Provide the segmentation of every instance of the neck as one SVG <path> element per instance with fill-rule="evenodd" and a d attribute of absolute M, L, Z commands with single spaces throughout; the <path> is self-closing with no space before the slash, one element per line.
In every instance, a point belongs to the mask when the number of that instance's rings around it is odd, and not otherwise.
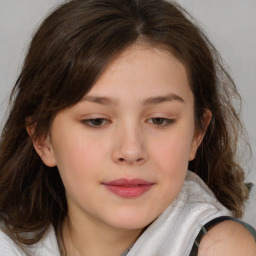
<path fill-rule="evenodd" d="M 68 216 L 63 225 L 63 236 L 65 248 L 68 256 L 92 256 L 90 255 L 99 256 L 119 256 L 130 246 L 134 243 L 141 233 L 142 231 L 141 229 L 135 230 L 130 230 L 113 228 L 108 226 L 103 223 L 95 225 L 94 220 L 86 221 L 86 223 L 81 223 L 78 221 L 73 221 L 73 219 Z"/>

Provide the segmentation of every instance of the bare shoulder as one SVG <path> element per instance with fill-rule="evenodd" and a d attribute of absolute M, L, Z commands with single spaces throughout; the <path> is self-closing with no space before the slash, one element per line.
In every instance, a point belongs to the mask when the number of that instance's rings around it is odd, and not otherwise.
<path fill-rule="evenodd" d="M 256 244 L 254 239 L 250 232 L 241 224 L 231 220 L 229 221 L 225 221 L 218 224 L 208 231 L 201 241 L 200 243 L 198 256 L 202 256 L 242 256 L 240 255 L 247 256 L 256 256 Z"/>

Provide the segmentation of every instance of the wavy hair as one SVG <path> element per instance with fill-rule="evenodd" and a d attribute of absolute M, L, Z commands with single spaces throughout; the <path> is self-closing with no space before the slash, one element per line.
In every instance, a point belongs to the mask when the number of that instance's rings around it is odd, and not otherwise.
<path fill-rule="evenodd" d="M 46 135 L 53 119 L 59 111 L 78 102 L 93 86 L 112 59 L 137 41 L 145 42 L 150 45 L 164 47 L 177 57 L 186 67 L 195 101 L 195 119 L 198 127 L 204 129 L 201 123 L 205 109 L 212 111 L 212 119 L 194 160 L 189 163 L 190 170 L 198 174 L 212 190 L 220 202 L 233 212 L 236 217 L 242 217 L 243 204 L 248 192 L 243 182 L 245 173 L 237 161 L 237 147 L 238 139 L 243 133 L 243 127 L 239 117 L 239 112 L 233 107 L 234 99 L 240 104 L 240 97 L 233 81 L 224 68 L 219 54 L 200 28 L 195 23 L 188 13 L 175 3 L 163 0 L 71 0 L 60 6 L 44 20 L 33 37 L 21 72 L 12 93 L 12 105 L 9 116 L 3 129 L 0 144 L 0 219 L 5 223 L 5 232 L 15 241 L 21 244 L 30 245 L 40 240 L 50 225 L 54 226 L 59 241 L 61 241 L 61 227 L 67 213 L 67 206 L 64 187 L 56 167 L 52 168 L 45 166 L 33 148 L 33 143 L 26 130 L 27 125 L 36 124 L 34 137 Z M 34 235 L 28 237 L 27 231 Z"/>

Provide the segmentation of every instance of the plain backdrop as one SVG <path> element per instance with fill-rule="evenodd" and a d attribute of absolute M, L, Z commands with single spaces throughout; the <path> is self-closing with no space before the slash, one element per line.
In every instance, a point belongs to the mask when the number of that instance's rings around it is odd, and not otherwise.
<path fill-rule="evenodd" d="M 226 62 L 227 68 L 233 77 L 243 98 L 243 119 L 246 126 L 254 156 L 256 153 L 256 104 L 255 100 L 256 92 L 256 31 L 255 27 L 256 21 L 256 0 L 176 0 L 182 5 L 191 13 L 212 40 Z M 8 108 L 8 98 L 11 90 L 18 76 L 32 34 L 43 19 L 57 4 L 64 2 L 63 0 L 0 0 L 0 121 L 0 131 L 4 122 Z M 255 183 L 250 199 L 247 203 L 244 219 L 256 227 L 256 211 L 255 207 L 256 197 L 256 166 L 255 157 L 253 156 L 249 163 L 243 163 L 246 169 L 246 180 Z"/>

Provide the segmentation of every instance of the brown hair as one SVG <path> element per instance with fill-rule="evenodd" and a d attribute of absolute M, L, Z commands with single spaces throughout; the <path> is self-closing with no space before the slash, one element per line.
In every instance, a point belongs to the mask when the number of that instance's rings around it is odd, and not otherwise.
<path fill-rule="evenodd" d="M 165 47 L 184 63 L 190 78 L 190 83 L 195 99 L 195 118 L 198 126 L 203 129 L 201 122 L 205 109 L 212 111 L 212 119 L 206 132 L 204 140 L 199 148 L 195 159 L 189 163 L 189 168 L 200 176 L 212 190 L 220 202 L 233 212 L 235 216 L 241 217 L 243 203 L 247 195 L 247 191 L 243 183 L 244 175 L 243 170 L 236 161 L 237 139 L 243 129 L 238 114 L 232 105 L 232 99 L 240 99 L 234 83 L 221 64 L 217 51 L 191 19 L 185 17 L 189 15 L 176 4 L 161 0 L 71 0 L 58 8 L 42 23 L 32 40 L 22 71 L 13 90 L 13 105 L 2 133 L 0 148 L 0 218 L 4 221 L 7 234 L 20 243 L 31 244 L 39 241 L 51 223 L 61 238 L 61 227 L 67 212 L 65 190 L 57 169 L 45 166 L 35 151 L 31 140 L 26 131 L 26 125 L 37 124 L 34 137 L 46 135 L 52 120 L 57 112 L 76 103 L 90 90 L 110 61 L 126 48 L 139 40 L 153 45 Z M 32 237 L 23 236 L 25 232 L 34 232 Z"/>

